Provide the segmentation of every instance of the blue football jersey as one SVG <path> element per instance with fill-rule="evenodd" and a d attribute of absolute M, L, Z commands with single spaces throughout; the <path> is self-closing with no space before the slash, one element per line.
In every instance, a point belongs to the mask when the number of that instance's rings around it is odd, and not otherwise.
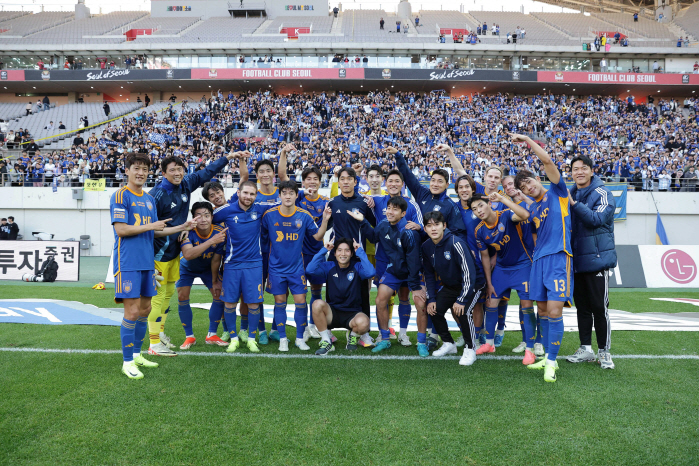
<path fill-rule="evenodd" d="M 507 206 L 501 202 L 491 202 L 491 209 L 497 211 L 503 210 L 507 209 Z M 485 185 L 475 181 L 476 185 L 476 193 L 487 195 Z M 503 196 L 507 196 L 502 189 L 498 189 L 498 193 Z"/>
<path fill-rule="evenodd" d="M 310 197 L 302 191 L 300 191 L 296 203 L 296 205 L 310 214 L 317 225 L 321 225 L 323 212 L 330 199 L 317 193 L 315 198 Z M 303 254 L 308 254 L 315 255 L 323 246 L 323 241 L 316 241 L 311 235 L 310 237 L 304 236 L 303 243 Z"/>
<path fill-rule="evenodd" d="M 227 267 L 246 268 L 252 268 L 262 265 L 262 254 L 260 243 L 261 220 L 264 213 L 274 206 L 255 203 L 246 210 L 242 209 L 238 201 L 220 206 L 214 212 L 213 223 L 222 223 L 228 228 L 224 263 Z"/>
<path fill-rule="evenodd" d="M 268 210 L 263 216 L 261 230 L 263 243 L 268 243 L 270 252 L 269 259 L 269 273 L 282 275 L 293 274 L 299 267 L 303 268 L 303 259 L 302 252 L 305 237 L 311 237 L 318 232 L 318 227 L 310 213 L 295 206 L 293 213 L 289 216 L 283 215 L 278 206 Z"/>
<path fill-rule="evenodd" d="M 505 269 L 517 269 L 526 266 L 531 265 L 532 259 L 532 251 L 527 248 L 521 235 L 521 229 L 517 229 L 517 223 L 512 220 L 513 212 L 509 209 L 496 212 L 497 218 L 496 222 L 492 225 L 488 225 L 485 221 L 481 221 L 476 228 L 476 238 L 477 246 L 479 251 L 487 250 L 489 246 L 494 248 L 497 252 L 497 259 L 496 266 Z"/>
<path fill-rule="evenodd" d="M 483 267 L 475 235 L 476 228 L 480 223 L 481 221 L 470 208 L 464 208 L 459 200 L 455 203 L 462 217 L 467 233 L 466 242 L 473 255 L 477 269 L 482 271 Z"/>
<path fill-rule="evenodd" d="M 206 273 L 211 271 L 211 261 L 215 253 L 216 254 L 224 255 L 225 242 L 217 245 L 210 246 L 199 256 L 191 260 L 186 259 L 181 254 L 180 264 L 180 268 L 196 274 Z M 187 236 L 181 246 L 189 245 L 196 247 L 210 239 L 212 235 L 218 234 L 225 228 L 221 225 L 213 224 L 207 236 L 200 236 L 196 228 L 189 231 Z"/>
<path fill-rule="evenodd" d="M 534 260 L 549 255 L 563 252 L 572 257 L 570 242 L 571 232 L 571 223 L 569 207 L 568 189 L 562 176 L 557 184 L 551 183 L 550 190 L 545 190 L 539 199 L 535 199 L 535 203 L 531 207 L 531 219 L 536 227 L 537 239 L 534 254 Z"/>
<path fill-rule="evenodd" d="M 279 205 L 281 202 L 279 195 L 279 192 L 276 186 L 271 194 L 264 194 L 258 190 L 256 198 L 254 203 L 266 206 L 272 206 Z M 236 191 L 230 199 L 228 204 L 233 204 L 238 202 L 238 195 Z M 262 244 L 262 253 L 269 253 L 269 244 Z"/>
<path fill-rule="evenodd" d="M 150 230 L 133 236 L 120 238 L 114 228 L 114 237 L 115 241 L 114 248 L 113 273 L 115 275 L 122 271 L 146 271 L 154 269 L 154 255 L 153 251 L 154 231 Z M 123 223 L 136 226 L 148 224 L 158 221 L 155 201 L 151 195 L 145 192 L 137 195 L 127 187 L 123 187 L 113 194 L 110 201 L 111 223 Z"/>
<path fill-rule="evenodd" d="M 379 195 L 377 196 L 372 196 L 375 204 L 373 210 L 377 226 L 381 221 L 386 219 L 385 213 L 388 202 L 392 196 L 390 195 Z M 417 203 L 409 197 L 403 197 L 407 200 L 408 205 L 404 219 L 418 224 L 424 228 L 422 213 Z M 389 260 L 388 256 L 379 242 L 376 246 L 376 258 L 384 262 L 388 262 Z"/>

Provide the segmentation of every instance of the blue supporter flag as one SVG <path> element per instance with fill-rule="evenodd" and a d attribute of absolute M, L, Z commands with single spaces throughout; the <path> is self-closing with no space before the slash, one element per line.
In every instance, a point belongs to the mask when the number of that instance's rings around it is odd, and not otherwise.
<path fill-rule="evenodd" d="M 669 243 L 659 212 L 657 213 L 656 230 L 656 245 L 668 245 Z"/>

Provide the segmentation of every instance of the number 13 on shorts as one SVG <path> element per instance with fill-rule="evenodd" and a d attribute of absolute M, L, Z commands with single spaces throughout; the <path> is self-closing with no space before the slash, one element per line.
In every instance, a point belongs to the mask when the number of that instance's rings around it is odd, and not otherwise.
<path fill-rule="evenodd" d="M 566 291 L 566 287 L 565 280 L 563 279 L 557 279 L 559 280 L 553 279 L 555 290 L 557 292 L 564 292 Z"/>

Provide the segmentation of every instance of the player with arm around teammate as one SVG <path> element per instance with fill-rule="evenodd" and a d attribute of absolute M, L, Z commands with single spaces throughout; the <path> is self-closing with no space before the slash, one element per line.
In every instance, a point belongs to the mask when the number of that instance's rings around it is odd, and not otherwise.
<path fill-rule="evenodd" d="M 550 189 L 546 190 L 537 176 L 526 170 L 519 171 L 515 178 L 515 186 L 534 200 L 530 213 L 537 230 L 537 238 L 530 278 L 530 299 L 537 301 L 537 307 L 541 320 L 541 332 L 546 354 L 542 361 L 526 366 L 531 369 L 544 369 L 544 381 L 555 382 L 558 365 L 556 360 L 562 340 L 564 330 L 562 312 L 564 306 L 570 306 L 573 289 L 572 274 L 571 224 L 568 188 L 557 167 L 547 152 L 529 137 L 512 133 L 512 142 L 528 144 L 536 156 L 541 161 L 550 182 Z"/>
<path fill-rule="evenodd" d="M 376 272 L 360 244 L 347 238 L 339 238 L 333 243 L 326 244 L 325 248 L 317 253 L 307 268 L 306 273 L 326 282 L 326 300 L 319 299 L 314 302 L 313 310 L 315 322 L 321 335 L 320 347 L 315 354 L 324 356 L 331 352 L 335 349 L 332 343 L 332 334 L 330 330 L 334 328 L 347 328 L 350 332 L 346 349 L 353 352 L 357 349 L 359 336 L 369 332 L 369 317 L 362 311 L 362 288 L 366 288 L 363 281 L 374 276 Z M 329 251 L 334 253 L 335 261 L 326 261 Z"/>
<path fill-rule="evenodd" d="M 176 284 L 179 316 L 184 328 L 186 338 L 180 349 L 184 350 L 189 349 L 196 344 L 192 325 L 193 315 L 190 303 L 190 297 L 191 287 L 195 278 L 199 278 L 213 295 L 211 268 L 211 264 L 214 254 L 223 254 L 226 237 L 226 229 L 220 225 L 212 224 L 213 208 L 209 202 L 197 202 L 192 207 L 191 211 L 192 217 L 197 219 L 197 227 L 183 235 L 181 242 L 180 277 Z M 223 317 L 223 303 L 218 297 L 214 297 L 209 313 L 210 324 L 205 343 L 221 346 L 228 346 L 228 343 L 217 336 L 218 324 Z"/>
<path fill-rule="evenodd" d="M 110 209 L 115 241 L 114 250 L 115 302 L 124 304 L 124 316 L 120 328 L 123 360 L 122 371 L 128 378 L 135 379 L 144 378 L 138 367 L 157 367 L 159 364 L 146 360 L 140 353 L 148 323 L 147 318 L 151 310 L 151 298 L 156 295 L 157 283 L 162 277 L 156 276 L 153 258 L 153 241 L 156 236 L 167 236 L 192 227 L 192 221 L 175 227 L 165 227 L 171 219 L 158 220 L 154 198 L 142 190 L 148 176 L 150 160 L 146 155 L 139 154 L 128 155 L 125 164 L 125 173 L 127 177 L 127 185 L 113 193 L 110 202 Z"/>
<path fill-rule="evenodd" d="M 473 258 L 465 241 L 448 230 L 445 218 L 441 212 L 429 212 L 424 218 L 426 233 L 430 238 L 422 244 L 422 258 L 427 286 L 427 313 L 432 316 L 432 320 L 443 342 L 442 346 L 433 352 L 433 356 L 439 357 L 457 353 L 457 347 L 449 331 L 444 314 L 451 308 L 464 336 L 465 344 L 464 351 L 459 365 L 472 365 L 476 359 L 474 347 L 475 335 L 472 317 L 472 311 L 477 301 L 484 283 L 477 275 Z"/>
<path fill-rule="evenodd" d="M 427 317 L 425 311 L 426 292 L 421 278 L 420 241 L 419 233 L 413 230 L 406 229 L 405 215 L 408 203 L 402 196 L 394 196 L 388 201 L 385 211 L 386 218 L 377 224 L 376 228 L 372 228 L 361 213 L 347 212 L 361 222 L 361 230 L 364 236 L 370 241 L 380 245 L 388 258 L 389 262 L 379 281 L 376 299 L 376 312 L 382 339 L 371 351 L 375 353 L 390 348 L 389 316 L 388 305 L 390 297 L 397 291 L 400 296 L 400 300 L 409 302 L 409 292 L 412 291 L 418 313 L 417 317 L 418 329 L 418 354 L 423 357 L 429 356 L 426 338 Z"/>
<path fill-rule="evenodd" d="M 262 242 L 270 243 L 269 274 L 267 281 L 267 291 L 273 295 L 275 300 L 274 315 L 280 338 L 279 350 L 285 352 L 289 350 L 286 332 L 286 312 L 287 292 L 290 291 L 293 296 L 295 307 L 296 338 L 295 345 L 302 350 L 310 350 L 303 338 L 307 324 L 306 281 L 302 252 L 305 237 L 310 237 L 319 242 L 325 234 L 330 216 L 330 211 L 327 206 L 323 214 L 321 226 L 318 227 L 310 214 L 295 205 L 298 195 L 297 182 L 288 180 L 280 182 L 279 189 L 282 204 L 267 211 L 262 217 L 261 232 Z"/>

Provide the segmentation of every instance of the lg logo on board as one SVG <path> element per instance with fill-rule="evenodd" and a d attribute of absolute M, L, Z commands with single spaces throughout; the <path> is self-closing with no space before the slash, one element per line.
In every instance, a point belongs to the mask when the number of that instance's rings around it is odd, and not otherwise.
<path fill-rule="evenodd" d="M 692 282 L 695 278 L 697 274 L 697 266 L 691 256 L 685 252 L 677 249 L 672 249 L 664 253 L 661 259 L 661 267 L 666 276 L 673 281 L 680 284 L 686 284 Z"/>

